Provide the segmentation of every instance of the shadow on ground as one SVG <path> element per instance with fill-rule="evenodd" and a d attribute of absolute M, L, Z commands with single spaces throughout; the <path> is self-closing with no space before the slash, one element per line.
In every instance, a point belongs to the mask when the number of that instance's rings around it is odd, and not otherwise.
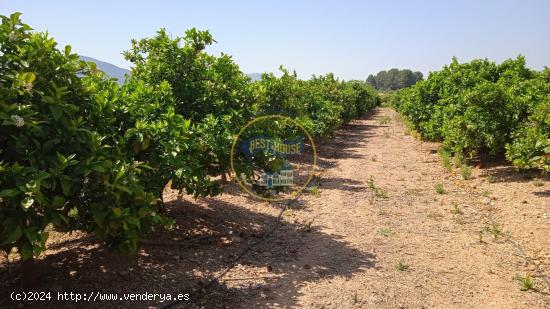
<path fill-rule="evenodd" d="M 271 237 L 251 250 L 239 263 L 236 273 L 246 280 L 216 281 L 202 294 L 191 292 L 202 286 L 231 263 L 236 254 L 252 243 L 258 241 L 261 233 L 275 223 L 275 215 L 255 211 L 218 198 L 209 198 L 196 201 L 175 200 L 168 203 L 169 214 L 177 222 L 172 230 L 154 233 L 149 239 L 151 243 L 145 245 L 134 255 L 125 256 L 111 253 L 88 236 L 68 240 L 50 247 L 53 251 L 37 261 L 36 270 L 41 283 L 33 289 L 37 291 L 69 292 L 140 293 L 190 293 L 193 304 L 210 308 L 238 308 L 244 301 L 260 294 L 265 295 L 264 301 L 269 302 L 271 289 L 283 284 L 295 287 L 301 283 L 339 276 L 349 277 L 363 268 L 374 267 L 374 256 L 351 247 L 334 235 L 326 235 L 319 231 L 308 228 L 302 223 L 285 221 Z M 146 308 L 150 306 L 159 306 L 158 302 L 66 302 L 51 301 L 47 302 L 24 302 L 25 308 L 52 308 L 56 307 L 71 308 L 121 307 Z M 297 263 L 305 242 L 316 244 L 320 249 L 306 265 Z M 291 305 L 299 295 L 298 288 L 291 288 L 284 295 Z M 17 281 L 3 280 L 3 289 L 10 291 L 19 290 Z M 225 237 L 214 237 L 195 242 L 188 242 L 187 239 L 211 234 L 230 235 Z M 269 206 L 265 202 L 256 207 L 274 207 L 269 211 L 276 213 L 280 205 Z M 191 303 L 183 303 L 181 307 L 188 307 Z M 1 276 L 9 276 L 6 271 Z M 8 306 L 16 304 L 7 302 Z"/>
<path fill-rule="evenodd" d="M 238 308 L 251 299 L 258 299 L 257 307 L 269 306 L 275 289 L 283 294 L 276 295 L 286 300 L 285 307 L 296 306 L 299 295 L 299 286 L 306 283 L 338 277 L 350 277 L 366 268 L 375 268 L 376 255 L 351 246 L 336 235 L 328 235 L 304 222 L 286 218 L 273 235 L 252 248 L 243 258 L 239 259 L 236 267 L 220 280 L 213 281 L 203 292 L 199 290 L 233 262 L 240 252 L 261 239 L 262 233 L 273 226 L 282 205 L 256 201 L 241 192 L 235 184 L 228 184 L 222 197 L 193 200 L 189 198 L 177 199 L 174 193 L 172 200 L 167 203 L 168 215 L 176 221 L 172 230 L 154 232 L 135 255 L 115 255 L 88 235 L 79 234 L 50 245 L 46 255 L 37 260 L 36 275 L 41 281 L 33 290 L 39 291 L 92 293 L 189 293 L 191 300 L 177 305 L 175 308 L 202 306 L 206 308 Z M 375 126 L 358 123 L 347 124 L 339 133 L 335 142 L 319 142 L 319 165 L 323 168 L 333 167 L 337 159 L 361 157 L 355 149 L 360 148 Z M 24 302 L 24 308 L 112 308 L 129 307 L 136 308 L 161 307 L 168 302 L 148 301 L 88 302 L 52 301 L 46 302 Z M 333 189 L 358 192 L 364 184 L 349 179 L 327 178 L 322 180 L 321 189 Z M 20 290 L 16 272 L 1 271 L 0 276 L 2 290 L 11 291 Z M 3 294 L 0 306 L 15 306 L 15 303 L 6 301 L 7 294 Z M 290 209 L 307 209 L 308 205 L 298 201 Z M 223 235 L 206 238 L 200 238 L 206 235 Z"/>

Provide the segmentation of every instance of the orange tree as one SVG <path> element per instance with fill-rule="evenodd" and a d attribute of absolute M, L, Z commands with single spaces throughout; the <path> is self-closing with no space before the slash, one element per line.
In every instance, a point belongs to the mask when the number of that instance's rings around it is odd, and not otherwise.
<path fill-rule="evenodd" d="M 421 136 L 429 140 L 442 141 L 446 150 L 460 156 L 464 155 L 468 158 L 480 157 L 484 155 L 499 157 L 506 153 L 508 159 L 518 168 L 537 168 L 548 171 L 550 160 L 550 147 L 548 125 L 548 102 L 550 98 L 550 81 L 547 68 L 544 72 L 537 72 L 526 68 L 524 57 L 520 56 L 515 59 L 510 59 L 498 64 L 485 59 L 480 59 L 465 63 L 460 63 L 455 59 L 440 71 L 432 72 L 426 80 L 419 82 L 410 88 L 399 91 L 393 98 L 393 104 L 410 122 Z"/>
<path fill-rule="evenodd" d="M 196 175 L 190 179 L 200 179 L 206 182 L 209 176 L 223 176 L 229 169 L 229 150 L 233 136 L 254 114 L 255 95 L 249 77 L 244 74 L 228 55 L 223 54 L 218 57 L 205 52 L 205 47 L 215 42 L 209 31 L 201 31 L 194 29 L 187 30 L 184 37 L 170 37 L 163 28 L 153 37 L 132 41 L 132 48 L 124 53 L 127 60 L 133 64 L 129 83 L 141 82 L 147 85 L 155 85 L 166 81 L 170 86 L 174 99 L 173 106 L 174 112 L 192 121 L 190 129 L 196 142 L 195 155 L 200 161 L 206 174 Z M 194 189 L 184 185 L 188 193 L 199 194 L 219 194 L 219 188 L 213 184 Z"/>
<path fill-rule="evenodd" d="M 42 33 L 30 33 L 30 27 L 21 23 L 18 13 L 3 18 L 0 30 L 0 245 L 5 251 L 17 246 L 24 261 L 43 251 L 48 234 L 45 230 L 48 225 L 66 229 L 81 229 L 91 232 L 114 249 L 125 251 L 135 249 L 140 235 L 167 221 L 157 213 L 158 192 L 148 191 L 144 179 L 152 168 L 140 161 L 135 149 L 145 148 L 145 138 L 136 147 L 132 134 L 124 131 L 126 112 L 116 99 L 119 90 L 92 66 L 80 61 L 78 55 L 72 53 L 69 46 L 59 51 L 54 40 Z"/>
<path fill-rule="evenodd" d="M 263 75 L 261 80 L 256 83 L 259 95 L 258 106 L 258 114 L 280 114 L 294 118 L 298 121 L 315 136 L 322 137 L 331 137 L 341 125 L 361 116 L 381 103 L 377 93 L 366 83 L 359 81 L 340 81 L 332 73 L 322 76 L 314 76 L 308 80 L 300 80 L 295 72 L 290 73 L 281 66 L 282 77 L 276 77 L 273 73 Z"/>
<path fill-rule="evenodd" d="M 123 86 L 108 78 L 91 63 L 84 63 L 68 46 L 61 50 L 47 34 L 31 32 L 31 28 L 20 21 L 18 13 L 7 17 L 1 16 L 0 37 L 0 223 L 0 249 L 7 250 L 17 246 L 24 261 L 40 254 L 48 237 L 47 227 L 51 225 L 66 230 L 78 229 L 91 232 L 111 248 L 121 251 L 133 251 L 142 236 L 158 226 L 168 225 L 171 221 L 159 214 L 163 188 L 169 183 L 175 188 L 194 195 L 214 195 L 220 193 L 220 185 L 212 178 L 228 171 L 231 142 L 238 130 L 255 115 L 270 113 L 284 114 L 298 119 L 317 136 L 331 136 L 340 124 L 359 116 L 379 102 L 376 95 L 363 83 L 338 81 L 331 75 L 304 81 L 285 72 L 281 79 L 266 74 L 261 82 L 252 83 L 227 54 L 216 57 L 204 52 L 205 47 L 214 41 L 209 33 L 190 29 L 184 38 L 170 38 L 163 29 L 155 37 L 133 42 L 132 49 L 124 54 L 133 64 L 132 75 Z M 280 129 L 274 126 L 272 134 L 285 136 Z"/>

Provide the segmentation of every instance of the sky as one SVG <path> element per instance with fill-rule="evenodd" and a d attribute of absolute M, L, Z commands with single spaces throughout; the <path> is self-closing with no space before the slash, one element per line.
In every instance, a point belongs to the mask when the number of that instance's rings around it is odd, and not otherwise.
<path fill-rule="evenodd" d="M 122 51 L 129 49 L 131 39 L 153 36 L 158 29 L 165 28 L 174 36 L 182 36 L 186 29 L 193 27 L 211 32 L 217 42 L 207 50 L 214 54 L 225 53 L 231 55 L 245 73 L 275 72 L 280 65 L 296 71 L 301 78 L 332 72 L 342 79 L 365 79 L 369 74 L 392 68 L 407 68 L 425 73 L 439 69 L 456 56 L 462 62 L 484 57 L 497 62 L 522 54 L 526 56 L 528 67 L 542 69 L 550 64 L 550 0 L 525 0 L 521 1 L 499 0 L 443 0 L 311 1 L 164 1 L 124 1 L 0 0 L 0 15 L 8 15 L 16 11 L 21 12 L 23 21 L 37 31 L 48 31 L 62 46 L 70 44 L 75 52 L 126 68 L 131 65 L 123 59 Z"/>

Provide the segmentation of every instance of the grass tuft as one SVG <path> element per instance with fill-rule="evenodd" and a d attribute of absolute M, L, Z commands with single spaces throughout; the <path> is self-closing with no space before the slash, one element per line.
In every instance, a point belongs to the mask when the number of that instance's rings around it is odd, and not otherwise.
<path fill-rule="evenodd" d="M 380 234 L 383 236 L 388 237 L 394 234 L 394 232 L 390 229 L 392 228 L 381 228 L 380 230 Z"/>
<path fill-rule="evenodd" d="M 391 123 L 391 118 L 388 116 L 385 116 L 381 117 L 378 121 L 379 124 L 382 125 Z"/>
<path fill-rule="evenodd" d="M 528 275 L 524 277 L 518 276 L 515 279 L 520 283 L 522 292 L 523 291 L 536 291 L 536 288 L 535 281 Z"/>
<path fill-rule="evenodd" d="M 437 183 L 435 186 L 436 193 L 441 194 L 445 194 L 446 192 L 442 183 Z"/>
<path fill-rule="evenodd" d="M 542 180 L 538 179 L 534 179 L 533 181 L 533 185 L 537 187 L 540 187 L 544 186 L 544 182 Z"/>
<path fill-rule="evenodd" d="M 494 240 L 496 240 L 502 235 L 502 231 L 498 223 L 494 222 L 486 229 L 493 235 Z"/>
<path fill-rule="evenodd" d="M 311 186 L 313 187 L 308 187 L 307 192 L 308 192 L 316 196 L 320 195 L 320 190 L 318 186 Z"/>
<path fill-rule="evenodd" d="M 455 215 L 462 215 L 463 213 L 459 206 L 457 205 L 459 204 L 453 203 L 453 209 L 451 209 L 451 213 Z"/>
<path fill-rule="evenodd" d="M 399 261 L 396 267 L 396 268 L 398 271 L 402 271 L 403 272 L 408 270 L 409 269 L 409 265 L 405 262 L 403 261 Z"/>
<path fill-rule="evenodd" d="M 472 168 L 466 164 L 462 164 L 460 169 L 460 173 L 463 179 L 466 180 L 470 179 L 471 177 L 472 172 Z"/>
<path fill-rule="evenodd" d="M 450 172 L 452 169 L 451 154 L 447 151 L 442 148 L 441 147 L 438 151 L 438 153 L 442 161 L 442 164 L 446 171 Z"/>
<path fill-rule="evenodd" d="M 375 185 L 373 177 L 371 176 L 366 182 L 368 189 L 370 189 L 374 197 L 385 199 L 389 198 L 388 197 L 388 194 L 386 190 L 383 189 L 378 187 Z"/>

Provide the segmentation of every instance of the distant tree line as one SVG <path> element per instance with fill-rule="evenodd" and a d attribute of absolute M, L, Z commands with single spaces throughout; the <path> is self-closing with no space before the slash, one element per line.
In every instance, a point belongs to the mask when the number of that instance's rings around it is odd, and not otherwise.
<path fill-rule="evenodd" d="M 381 90 L 396 90 L 408 87 L 423 79 L 423 74 L 420 72 L 414 72 L 408 69 L 399 70 L 399 69 L 394 68 L 387 71 L 385 70 L 378 72 L 375 76 L 371 74 L 367 78 L 366 82 L 372 86 L 376 89 Z"/>

